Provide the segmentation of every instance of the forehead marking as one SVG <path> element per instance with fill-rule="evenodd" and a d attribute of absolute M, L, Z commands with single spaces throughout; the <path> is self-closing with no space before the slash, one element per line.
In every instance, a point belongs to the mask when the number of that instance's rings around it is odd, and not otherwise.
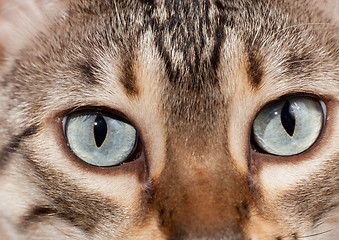
<path fill-rule="evenodd" d="M 139 0 L 141 3 L 151 7 L 153 10 L 155 6 L 155 0 Z"/>
<path fill-rule="evenodd" d="M 93 85 L 93 84 L 97 84 L 99 83 L 96 77 L 97 72 L 101 70 L 100 69 L 98 65 L 96 64 L 91 60 L 88 60 L 78 65 L 78 67 L 84 78 L 82 79 L 87 83 Z"/>
<path fill-rule="evenodd" d="M 199 79 L 203 72 L 210 71 L 214 71 L 218 67 L 220 55 L 220 47 L 225 38 L 224 28 L 235 26 L 232 14 L 223 12 L 216 7 L 209 1 L 196 2 L 176 1 L 174 3 L 166 2 L 165 9 L 159 9 L 159 13 L 150 15 L 149 23 L 155 35 L 155 43 L 159 52 L 165 63 L 168 76 L 171 83 L 176 85 L 180 82 L 191 79 L 189 85 L 195 85 L 204 84 L 209 79 L 215 82 L 216 78 L 211 78 Z M 161 16 L 166 16 L 164 20 Z M 210 76 L 207 72 L 205 75 Z"/>
<path fill-rule="evenodd" d="M 128 97 L 136 96 L 139 94 L 139 90 L 137 86 L 137 80 L 135 71 L 134 54 L 133 56 L 129 56 L 126 58 L 122 60 L 122 63 L 120 67 L 120 81 L 122 84 L 124 88 L 126 93 Z"/>
<path fill-rule="evenodd" d="M 248 48 L 248 63 L 247 72 L 249 77 L 249 81 L 250 85 L 254 88 L 257 88 L 260 84 L 262 80 L 264 74 L 263 65 L 263 61 L 261 56 L 260 55 L 259 51 L 256 50 L 252 48 Z"/>

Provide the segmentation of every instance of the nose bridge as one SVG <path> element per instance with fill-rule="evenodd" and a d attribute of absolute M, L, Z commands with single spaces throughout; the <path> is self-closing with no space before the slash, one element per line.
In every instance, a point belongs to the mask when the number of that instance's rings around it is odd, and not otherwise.
<path fill-rule="evenodd" d="M 228 153 L 224 134 L 219 134 L 211 141 L 198 141 L 205 146 L 187 143 L 187 138 L 170 138 L 167 147 L 167 163 L 160 178 L 155 184 L 155 198 L 161 224 L 164 231 L 174 239 L 214 237 L 221 239 L 225 236 L 237 236 L 241 235 L 240 226 L 243 217 L 239 209 L 246 205 L 246 181 L 244 177 L 239 174 L 232 162 Z"/>

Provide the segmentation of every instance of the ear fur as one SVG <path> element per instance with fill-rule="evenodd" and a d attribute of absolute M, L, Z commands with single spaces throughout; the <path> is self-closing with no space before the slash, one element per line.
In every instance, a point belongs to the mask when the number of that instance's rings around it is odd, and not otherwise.
<path fill-rule="evenodd" d="M 61 17 L 65 14 L 65 0 L 0 0 L 0 67 L 5 62 L 6 58 L 16 55 L 19 50 L 25 45 L 30 42 L 30 39 L 39 32 L 44 30 L 48 25 L 48 24 Z"/>

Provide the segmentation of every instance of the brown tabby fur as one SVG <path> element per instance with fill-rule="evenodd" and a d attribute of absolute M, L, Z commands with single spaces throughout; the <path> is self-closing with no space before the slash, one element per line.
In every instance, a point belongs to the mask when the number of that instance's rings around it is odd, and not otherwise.
<path fill-rule="evenodd" d="M 0 239 L 274 239 L 339 239 L 339 56 L 338 27 L 311 3 L 297 0 L 182 0 L 55 0 L 51 1 L 29 0 L 25 6 L 13 0 L 1 0 L 0 8 L 0 130 Z M 317 143 L 304 153 L 289 157 L 281 157 L 255 152 L 250 143 L 251 126 L 256 115 L 267 103 L 288 95 L 308 95 L 321 99 L 326 104 L 327 114 L 325 127 Z M 96 108 L 120 112 L 139 130 L 142 141 L 139 154 L 135 160 L 116 167 L 102 168 L 87 165 L 72 154 L 66 144 L 62 131 L 62 118 L 70 112 L 82 108 Z"/>

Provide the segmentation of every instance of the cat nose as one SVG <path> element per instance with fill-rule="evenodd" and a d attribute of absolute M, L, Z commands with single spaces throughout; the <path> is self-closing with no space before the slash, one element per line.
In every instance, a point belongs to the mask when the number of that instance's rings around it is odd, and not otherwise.
<path fill-rule="evenodd" d="M 186 187 L 179 187 L 175 190 L 168 185 L 169 189 L 159 198 L 160 202 L 158 202 L 159 220 L 161 227 L 170 239 L 243 239 L 243 233 L 241 227 L 246 219 L 246 202 L 240 200 L 241 196 L 230 189 L 221 190 L 219 187 L 197 181 L 188 184 L 197 184 Z M 198 188 L 196 185 L 200 185 Z"/>
<path fill-rule="evenodd" d="M 177 164 L 176 160 L 169 161 L 159 181 L 155 182 L 154 194 L 155 207 L 159 214 L 159 221 L 162 231 L 171 239 L 245 239 L 243 231 L 243 226 L 246 221 L 247 217 L 248 192 L 246 176 L 241 176 L 234 168 L 228 158 L 218 159 L 214 158 L 205 161 L 201 159 L 199 166 L 197 159 L 190 159 L 187 157 L 185 163 Z M 215 163 L 222 162 L 223 166 L 218 166 L 214 164 L 208 164 L 209 160 Z"/>

